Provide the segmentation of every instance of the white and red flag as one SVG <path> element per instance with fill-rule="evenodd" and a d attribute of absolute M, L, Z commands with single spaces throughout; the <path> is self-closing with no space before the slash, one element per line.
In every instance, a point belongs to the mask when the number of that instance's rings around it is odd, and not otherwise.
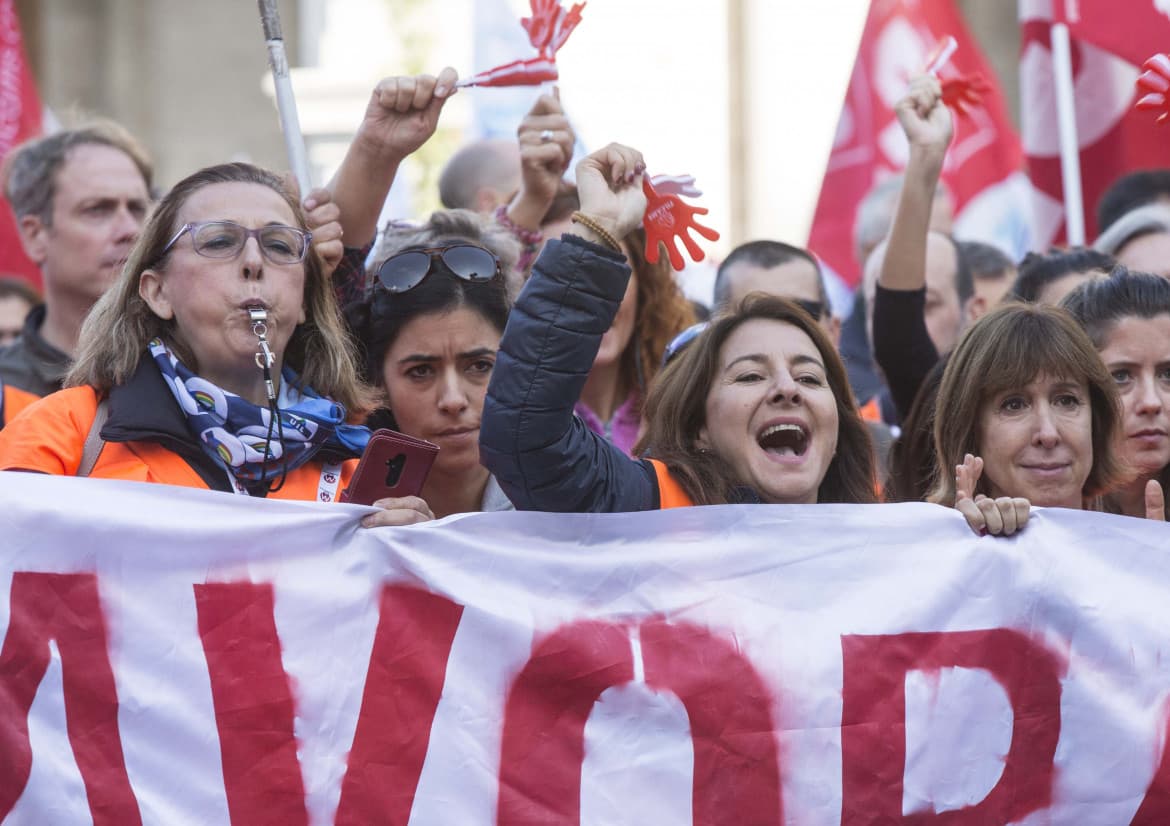
<path fill-rule="evenodd" d="M 31 71 L 25 56 L 19 19 L 13 0 L 0 0 L 0 158 L 6 156 L 11 149 L 23 141 L 41 133 L 43 126 L 42 108 Z M 25 255 L 20 241 L 12 211 L 6 200 L 0 198 L 0 275 L 14 274 L 22 276 L 40 287 L 40 274 L 38 268 Z"/>
<path fill-rule="evenodd" d="M 1021 117 L 1028 174 L 1033 188 L 1034 223 L 1038 247 L 1065 241 L 1064 204 L 1054 74 L 1050 32 L 1053 21 L 1067 23 L 1071 38 L 1072 82 L 1083 197 L 1086 238 L 1092 240 L 1097 234 L 1095 207 L 1103 191 L 1122 174 L 1145 168 L 1170 166 L 1165 132 L 1157 127 L 1148 113 L 1133 110 L 1138 93 L 1135 86 L 1141 63 L 1156 53 L 1170 51 L 1170 3 L 1165 0 L 1127 0 L 1121 3 L 1102 0 L 1020 0 L 1021 46 Z"/>
<path fill-rule="evenodd" d="M 363 506 L 265 500 L 152 484 L 0 472 L 0 822 L 7 826 L 136 826 L 211 824 L 303 826 L 782 826 L 1164 825 L 1170 821 L 1170 753 L 1166 748 L 1170 673 L 1170 525 L 1079 510 L 1038 509 L 1017 538 L 976 537 L 956 511 L 933 505 L 739 505 L 621 514 L 484 513 L 406 528 L 362 529 Z"/>
<path fill-rule="evenodd" d="M 855 260 L 852 238 L 857 205 L 875 184 L 903 169 L 909 149 L 893 110 L 897 101 L 905 94 L 910 76 L 922 70 L 933 47 L 948 34 L 957 40 L 957 49 L 939 78 L 979 75 L 988 83 L 979 104 L 956 119 L 955 134 L 942 177 L 955 202 L 957 231 L 962 237 L 993 242 L 1010 253 L 1023 253 L 1030 243 L 1019 140 L 1009 119 L 996 78 L 951 0 L 891 0 L 871 4 L 811 229 L 809 245 L 850 288 L 858 283 L 861 263 Z"/>

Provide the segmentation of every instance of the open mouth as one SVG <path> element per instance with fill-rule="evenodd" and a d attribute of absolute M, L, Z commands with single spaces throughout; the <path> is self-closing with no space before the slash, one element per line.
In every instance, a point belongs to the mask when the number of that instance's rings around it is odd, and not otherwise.
<path fill-rule="evenodd" d="M 793 423 L 785 423 L 770 426 L 761 431 L 757 438 L 759 445 L 767 452 L 780 456 L 789 456 L 798 457 L 802 456 L 807 452 L 809 441 L 809 435 L 807 429 L 801 425 Z"/>

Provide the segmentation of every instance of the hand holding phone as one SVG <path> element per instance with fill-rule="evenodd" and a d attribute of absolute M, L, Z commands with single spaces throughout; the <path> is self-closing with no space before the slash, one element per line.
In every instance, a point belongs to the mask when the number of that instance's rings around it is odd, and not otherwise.
<path fill-rule="evenodd" d="M 341 501 L 367 505 L 384 498 L 418 496 L 439 449 L 436 444 L 387 429 L 379 429 L 372 435 L 349 485 L 341 495 Z"/>

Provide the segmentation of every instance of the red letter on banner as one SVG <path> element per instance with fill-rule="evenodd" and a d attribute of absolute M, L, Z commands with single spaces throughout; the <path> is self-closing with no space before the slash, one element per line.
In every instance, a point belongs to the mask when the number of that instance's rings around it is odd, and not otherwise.
<path fill-rule="evenodd" d="M 694 751 L 693 818 L 694 826 L 778 826 L 783 822 L 778 757 L 772 713 L 773 697 L 750 662 L 729 642 L 700 627 L 687 623 L 672 624 L 659 620 L 642 624 L 640 632 L 647 685 L 673 693 L 684 704 L 689 718 Z"/>
<path fill-rule="evenodd" d="M 335 821 L 336 825 L 407 824 L 428 746 L 431 727 L 444 684 L 448 660 L 463 608 L 447 599 L 412 587 L 388 586 L 382 592 L 380 616 L 368 669 L 360 713 Z"/>
<path fill-rule="evenodd" d="M 502 739 L 497 826 L 516 826 L 536 823 L 579 824 L 581 771 L 584 755 L 584 728 L 595 703 L 606 689 L 627 683 L 633 678 L 633 660 L 627 628 L 600 622 L 580 622 L 563 627 L 535 646 L 533 654 L 512 685 L 506 704 Z"/>
<path fill-rule="evenodd" d="M 730 644 L 698 626 L 654 620 L 641 625 L 640 632 L 647 685 L 676 694 L 688 712 L 694 747 L 693 813 L 695 826 L 755 824 L 773 826 L 782 823 L 778 760 L 771 713 L 773 699 L 749 662 Z M 510 691 L 505 714 L 500 773 L 499 826 L 538 823 L 577 824 L 580 817 L 580 793 L 586 721 L 604 690 L 633 680 L 633 662 L 628 628 L 599 622 L 581 622 L 562 628 L 539 644 Z"/>
<path fill-rule="evenodd" d="M 842 724 L 843 778 L 841 824 L 905 823 L 954 825 L 1014 822 L 1050 804 L 1054 777 L 1054 756 L 1060 732 L 1061 665 L 1055 655 L 1021 633 L 1006 629 L 964 632 L 912 633 L 884 636 L 842 636 L 844 677 Z M 986 670 L 1002 685 L 1010 701 L 1014 716 L 1012 739 L 1001 777 L 989 794 L 978 804 L 955 811 L 902 815 L 903 781 L 905 769 L 905 676 L 912 670 L 936 670 L 946 666 Z"/>
<path fill-rule="evenodd" d="M 1163 826 L 1170 821 L 1170 739 L 1164 739 L 1163 744 L 1163 753 L 1158 767 L 1137 812 L 1131 821 L 1129 826 Z M 1170 735 L 1170 724 L 1168 724 L 1167 735 Z M 1170 710 L 1169 704 L 1166 710 Z"/>
<path fill-rule="evenodd" d="M 28 728 L 28 713 L 50 661 L 49 641 L 55 639 L 61 660 L 66 725 L 74 756 L 84 783 L 95 826 L 142 823 L 138 805 L 127 776 L 118 726 L 118 700 L 107 648 L 107 636 L 94 574 L 53 574 L 17 572 L 12 576 L 9 625 L 0 657 L 0 822 L 9 814 L 23 792 L 30 773 L 32 757 Z"/>
<path fill-rule="evenodd" d="M 220 744 L 227 801 L 232 823 L 308 824 L 293 726 L 294 706 L 289 681 L 282 664 L 280 643 L 275 626 L 273 590 L 270 584 L 238 583 L 194 585 L 199 630 L 208 666 Z"/>

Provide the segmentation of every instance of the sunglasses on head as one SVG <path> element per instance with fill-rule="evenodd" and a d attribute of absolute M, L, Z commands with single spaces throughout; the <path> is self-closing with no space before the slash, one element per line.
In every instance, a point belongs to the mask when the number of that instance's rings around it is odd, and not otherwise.
<path fill-rule="evenodd" d="M 819 301 L 793 298 L 792 301 L 806 311 L 813 319 L 818 321 L 824 316 L 826 309 L 825 304 Z"/>
<path fill-rule="evenodd" d="M 708 326 L 708 322 L 704 321 L 695 324 L 685 329 L 669 342 L 665 350 L 662 364 L 663 368 L 691 344 Z"/>
<path fill-rule="evenodd" d="M 376 276 L 378 283 L 387 291 L 393 293 L 403 293 L 416 287 L 440 264 L 452 275 L 470 282 L 486 282 L 502 274 L 501 262 L 495 255 L 482 247 L 467 243 L 457 243 L 436 247 L 403 251 L 387 258 L 379 267 Z"/>

